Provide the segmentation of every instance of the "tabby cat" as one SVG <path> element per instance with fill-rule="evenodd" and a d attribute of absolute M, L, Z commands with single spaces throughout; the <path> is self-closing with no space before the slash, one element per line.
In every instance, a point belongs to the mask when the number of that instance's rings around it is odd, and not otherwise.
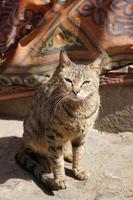
<path fill-rule="evenodd" d="M 82 169 L 81 162 L 82 152 L 88 131 L 91 130 L 97 117 L 100 103 L 99 92 L 99 73 L 102 63 L 102 59 L 100 57 L 88 65 L 76 64 L 70 60 L 65 52 L 61 50 L 60 57 L 60 63 L 52 77 L 47 83 L 41 85 L 41 86 L 37 91 L 34 97 L 27 116 L 24 123 L 23 146 L 16 155 L 16 161 L 28 170 L 33 173 L 34 176 L 43 182 L 47 181 L 44 173 L 52 171 L 54 175 L 54 182 L 60 189 L 64 189 L 68 187 L 68 181 L 65 175 L 64 162 L 64 156 L 67 160 L 72 161 L 72 166 L 73 174 L 77 179 L 82 180 L 88 179 L 89 174 L 86 170 Z M 69 140 L 72 145 L 72 155 L 71 155 L 64 151 L 64 146 Z"/>

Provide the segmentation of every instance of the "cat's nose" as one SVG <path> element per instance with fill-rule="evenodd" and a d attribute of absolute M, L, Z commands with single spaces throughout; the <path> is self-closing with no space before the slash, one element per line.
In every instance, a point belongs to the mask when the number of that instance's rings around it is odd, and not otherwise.
<path fill-rule="evenodd" d="M 73 87 L 73 88 L 72 92 L 76 95 L 80 92 L 80 88 L 78 87 Z"/>

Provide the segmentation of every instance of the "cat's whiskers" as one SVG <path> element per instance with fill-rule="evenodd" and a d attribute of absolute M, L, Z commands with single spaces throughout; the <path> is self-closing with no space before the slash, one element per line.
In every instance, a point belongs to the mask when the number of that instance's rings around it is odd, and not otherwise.
<path fill-rule="evenodd" d="M 57 107 L 57 105 L 56 104 L 60 103 L 61 100 L 63 100 L 64 97 L 63 95 L 58 93 L 58 91 L 56 91 L 57 93 L 53 95 L 52 95 L 49 97 L 49 102 L 54 103 L 55 106 L 51 106 L 51 109 L 50 109 L 50 119 L 53 114 L 55 113 L 55 109 L 57 110 L 56 106 Z M 55 109 L 54 109 L 55 108 Z"/>
<path fill-rule="evenodd" d="M 57 111 L 58 108 L 58 112 L 59 112 L 65 99 L 68 97 L 64 96 L 57 102 L 56 106 L 55 104 L 54 115 Z"/>
<path fill-rule="evenodd" d="M 49 98 L 49 103 L 51 100 L 51 103 L 57 104 L 55 103 L 58 102 L 62 96 L 63 95 L 56 95 L 50 99 Z M 50 119 L 54 111 L 54 106 L 51 106 L 50 113 Z M 53 101 L 54 101 L 55 102 L 53 102 Z"/>
<path fill-rule="evenodd" d="M 62 102 L 61 100 L 59 107 L 59 112 L 63 104 L 67 98 L 67 96 L 65 96 L 63 100 L 62 98 Z"/>
<path fill-rule="evenodd" d="M 53 94 L 55 95 L 51 95 L 49 98 L 49 101 L 51 101 L 57 98 L 63 96 L 60 94 Z"/>
<path fill-rule="evenodd" d="M 59 99 L 63 96 L 56 96 L 52 98 L 49 100 L 49 103 L 54 103 L 55 105 L 56 101 L 61 100 Z"/>

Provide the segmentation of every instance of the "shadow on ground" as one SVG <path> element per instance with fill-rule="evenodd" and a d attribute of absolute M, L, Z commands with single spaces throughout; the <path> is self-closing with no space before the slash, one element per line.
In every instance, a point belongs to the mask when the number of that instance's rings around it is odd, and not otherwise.
<path fill-rule="evenodd" d="M 14 159 L 15 153 L 19 147 L 20 147 L 22 143 L 22 139 L 20 138 L 11 136 L 11 137 L 0 138 L 0 184 L 1 184 L 5 183 L 8 179 L 13 178 L 21 178 L 27 180 L 31 178 L 26 175 L 28 174 L 24 172 L 19 170 L 19 166 L 17 166 Z M 15 170 L 15 174 L 14 172 Z"/>
<path fill-rule="evenodd" d="M 44 192 L 49 195 L 54 195 L 54 193 L 46 188 L 36 180 L 27 172 L 19 166 L 17 164 L 14 157 L 15 157 L 15 154 L 22 144 L 22 138 L 14 137 L 13 136 L 11 137 L 0 138 L 0 184 L 3 184 L 10 179 L 17 179 L 30 180 L 34 180 L 34 181 L 41 190 L 42 188 L 43 192 Z"/>

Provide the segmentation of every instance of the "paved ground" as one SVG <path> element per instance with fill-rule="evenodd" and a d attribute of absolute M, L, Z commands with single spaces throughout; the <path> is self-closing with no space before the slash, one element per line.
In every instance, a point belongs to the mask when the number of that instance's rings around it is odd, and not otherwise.
<path fill-rule="evenodd" d="M 14 156 L 16 149 L 20 146 L 21 142 L 21 138 L 23 130 L 21 121 L 0 120 L 0 200 L 43 200 L 47 200 L 51 199 L 56 200 L 133 200 L 133 133 L 128 132 L 126 133 L 122 133 L 117 135 L 113 134 L 103 134 L 95 132 L 88 136 L 85 152 L 83 164 L 87 169 L 89 169 L 92 175 L 90 180 L 81 182 L 76 180 L 72 177 L 71 168 L 71 164 L 66 164 L 68 178 L 69 178 L 71 185 L 68 189 L 62 191 L 50 192 L 40 188 L 33 180 L 31 176 L 17 165 L 14 160 Z"/>

